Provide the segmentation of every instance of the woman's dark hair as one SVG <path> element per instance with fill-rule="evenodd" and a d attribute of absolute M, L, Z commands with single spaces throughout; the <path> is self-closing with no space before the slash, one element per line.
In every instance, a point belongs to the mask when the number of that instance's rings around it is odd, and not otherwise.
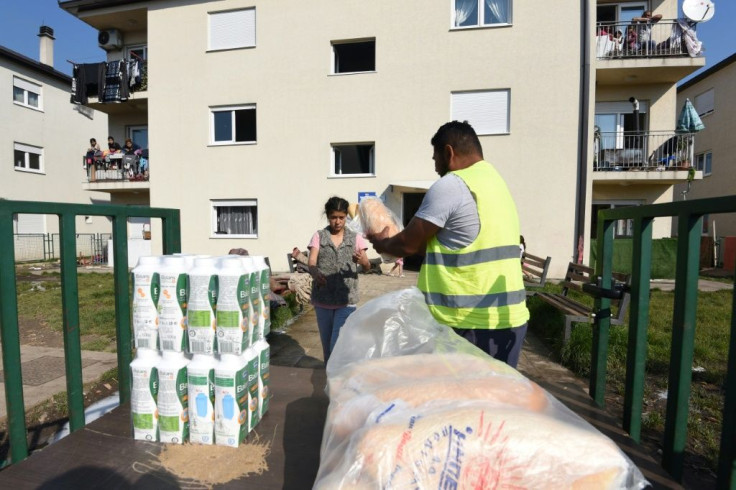
<path fill-rule="evenodd" d="M 334 211 L 343 212 L 347 213 L 349 204 L 347 200 L 336 196 L 333 196 L 326 202 L 324 207 L 326 216 L 327 215 Z"/>
<path fill-rule="evenodd" d="M 95 138 L 91 138 L 90 140 L 90 144 L 94 145 L 95 143 L 96 145 L 96 140 Z"/>

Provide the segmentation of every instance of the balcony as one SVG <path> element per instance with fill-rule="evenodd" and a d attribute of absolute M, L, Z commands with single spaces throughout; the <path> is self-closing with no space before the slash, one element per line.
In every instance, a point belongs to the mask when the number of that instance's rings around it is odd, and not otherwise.
<path fill-rule="evenodd" d="M 681 183 L 691 178 L 702 179 L 702 172 L 698 171 L 691 175 L 694 170 L 694 133 L 677 133 L 670 131 L 620 131 L 618 132 L 596 132 L 594 137 L 593 180 L 598 183 L 616 183 L 628 185 L 636 182 L 650 184 L 655 183 L 668 184 Z"/>
<path fill-rule="evenodd" d="M 595 50 L 597 61 L 596 79 L 599 84 L 608 85 L 654 83 L 674 83 L 705 65 L 705 60 L 694 30 L 681 20 L 662 20 L 656 23 L 633 23 L 599 22 L 596 27 Z"/>
<path fill-rule="evenodd" d="M 147 85 L 148 87 L 147 61 L 142 60 L 138 63 L 139 75 L 132 83 L 129 77 L 129 68 L 125 69 L 126 77 L 120 76 L 120 64 L 128 60 L 115 60 L 104 63 L 105 74 L 103 78 L 90 75 L 97 71 L 101 63 L 78 65 L 80 71 L 87 70 L 84 91 L 86 95 L 86 100 L 76 95 L 75 88 L 80 81 L 73 79 L 72 101 L 76 102 L 109 115 L 128 114 L 132 112 L 147 112 L 148 104 Z M 128 88 L 127 92 L 122 88 L 123 83 Z M 101 85 L 103 79 L 105 84 Z"/>
<path fill-rule="evenodd" d="M 85 155 L 83 159 L 83 165 L 87 172 L 87 180 L 83 184 L 83 190 L 115 193 L 130 192 L 137 193 L 141 191 L 147 192 L 150 188 L 149 179 L 149 158 L 139 157 L 135 155 L 111 154 L 104 158 L 96 157 L 91 164 Z"/>

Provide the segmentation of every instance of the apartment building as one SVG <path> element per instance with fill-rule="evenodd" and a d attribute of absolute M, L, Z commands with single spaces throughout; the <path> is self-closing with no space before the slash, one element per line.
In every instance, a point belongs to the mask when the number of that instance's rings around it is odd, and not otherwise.
<path fill-rule="evenodd" d="M 70 103 L 70 77 L 53 67 L 53 29 L 42 25 L 39 35 L 40 62 L 0 46 L 0 93 L 5 94 L 0 100 L 0 145 L 3 149 L 0 155 L 0 199 L 92 204 L 110 201 L 109 193 L 86 192 L 81 185 L 86 179 L 81 153 L 89 146 L 89 138 L 94 137 L 101 141 L 106 137 L 108 128 L 108 115 L 83 106 L 76 106 Z M 59 231 L 57 216 L 20 214 L 14 218 L 14 232 L 19 235 L 53 235 Z M 76 223 L 77 232 L 84 234 L 110 233 L 110 223 L 104 218 L 79 216 Z M 21 238 L 16 237 L 17 252 L 23 253 L 25 248 Z M 36 255 L 18 258 L 40 258 Z"/>
<path fill-rule="evenodd" d="M 562 2 L 549 9 L 546 3 L 505 0 L 449 0 L 441 2 L 288 2 L 281 0 L 181 1 L 130 1 L 70 0 L 59 6 L 100 31 L 100 43 L 108 52 L 108 61 L 141 59 L 145 67 L 145 88 L 112 105 L 92 96 L 87 104 L 110 115 L 110 132 L 118 137 L 144 135 L 151 152 L 148 182 L 112 180 L 85 184 L 84 189 L 110 192 L 113 201 L 181 208 L 183 249 L 190 252 L 217 254 L 238 246 L 271 257 L 276 270 L 287 268 L 283 254 L 296 245 L 303 249 L 316 229 L 324 225 L 323 203 L 334 194 L 356 203 L 362 195 L 378 195 L 406 223 L 416 211 L 427 188 L 436 180 L 429 140 L 439 126 L 449 120 L 468 120 L 478 131 L 486 158 L 503 174 L 517 203 L 523 232 L 530 253 L 553 256 L 551 276 L 562 277 L 568 261 L 587 256 L 594 211 L 603 207 L 671 201 L 673 184 L 686 178 L 685 161 L 660 165 L 658 146 L 674 136 L 676 81 L 703 65 L 703 57 L 684 55 L 681 48 L 619 51 L 597 46 L 601 21 L 610 29 L 652 8 L 663 16 L 653 37 L 673 34 L 677 9 L 676 1 L 615 3 L 605 2 Z M 633 96 L 638 101 L 637 128 L 630 129 Z M 670 226 L 658 223 L 654 236 L 668 236 Z"/>

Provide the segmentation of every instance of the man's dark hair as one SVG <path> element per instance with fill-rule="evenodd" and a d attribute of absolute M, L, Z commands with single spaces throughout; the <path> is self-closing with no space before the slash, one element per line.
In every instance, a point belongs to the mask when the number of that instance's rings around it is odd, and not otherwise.
<path fill-rule="evenodd" d="M 114 140 L 113 136 L 108 136 L 108 140 L 112 139 L 113 140 Z"/>
<path fill-rule="evenodd" d="M 464 154 L 476 153 L 482 158 L 483 154 L 481 145 L 476 133 L 470 124 L 466 121 L 461 122 L 457 121 L 454 121 L 443 124 L 431 139 L 431 143 L 435 150 L 440 150 L 447 145 L 451 145 L 457 154 Z"/>

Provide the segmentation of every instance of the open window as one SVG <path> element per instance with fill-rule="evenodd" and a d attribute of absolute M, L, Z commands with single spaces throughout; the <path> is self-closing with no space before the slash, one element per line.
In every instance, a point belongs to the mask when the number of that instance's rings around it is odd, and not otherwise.
<path fill-rule="evenodd" d="M 257 142 L 256 119 L 256 104 L 248 104 L 246 105 L 210 108 L 210 141 L 212 145 L 247 144 L 253 144 Z"/>
<path fill-rule="evenodd" d="M 367 143 L 341 143 L 332 145 L 332 169 L 331 176 L 348 176 L 352 177 L 361 176 L 375 176 L 374 155 L 374 142 Z"/>
<path fill-rule="evenodd" d="M 376 42 L 374 38 L 368 40 L 332 41 L 333 59 L 332 74 L 367 72 L 374 72 L 376 68 Z"/>

